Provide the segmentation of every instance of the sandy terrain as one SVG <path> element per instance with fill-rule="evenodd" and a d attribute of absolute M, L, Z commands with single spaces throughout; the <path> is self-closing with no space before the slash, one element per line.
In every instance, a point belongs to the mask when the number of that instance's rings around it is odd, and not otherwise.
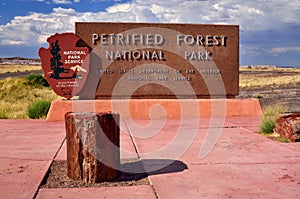
<path fill-rule="evenodd" d="M 274 85 L 259 87 L 252 87 L 240 88 L 240 94 L 236 98 L 251 98 L 255 96 L 259 98 L 261 105 L 263 108 L 269 105 L 281 104 L 288 107 L 288 112 L 291 113 L 300 112 L 300 78 L 298 81 L 290 84 L 278 85 Z M 290 78 L 292 74 L 291 73 L 295 74 L 300 72 L 293 73 L 295 72 L 280 72 L 276 70 L 265 71 L 255 70 L 250 70 L 248 71 L 240 71 L 240 74 L 247 75 L 254 75 L 257 77 L 257 81 L 266 76 L 271 77 L 279 77 L 286 76 L 286 78 Z"/>

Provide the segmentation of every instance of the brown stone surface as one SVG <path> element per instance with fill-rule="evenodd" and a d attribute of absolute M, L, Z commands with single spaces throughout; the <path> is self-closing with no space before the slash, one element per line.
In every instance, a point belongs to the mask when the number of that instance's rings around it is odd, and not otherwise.
<path fill-rule="evenodd" d="M 118 171 L 120 163 L 120 139 L 119 118 L 119 114 L 105 113 L 76 113 L 70 112 L 65 114 L 66 131 L 67 153 L 67 160 L 68 176 L 74 180 L 80 180 L 88 183 L 92 183 L 110 180 L 112 180 L 118 177 L 119 171 Z"/>
<path fill-rule="evenodd" d="M 80 94 L 81 98 L 95 99 L 126 98 L 214 98 L 225 97 L 230 98 L 238 95 L 239 91 L 238 85 L 239 83 L 239 27 L 234 25 L 208 25 L 186 24 L 163 24 L 141 23 L 76 23 L 76 35 L 82 39 L 79 45 L 91 48 L 90 61 L 90 73 L 84 89 Z M 148 52 L 150 53 L 150 58 L 137 58 L 139 53 Z M 93 34 L 99 38 L 93 41 Z M 157 57 L 151 57 L 156 51 Z M 159 38 L 163 38 L 163 42 L 160 42 Z M 102 33 L 106 35 L 101 39 Z M 119 38 L 123 35 L 123 40 Z M 156 43 L 154 38 L 158 38 Z M 117 56 L 117 52 L 120 52 L 119 56 Z M 223 42 L 223 35 L 225 38 Z"/>
<path fill-rule="evenodd" d="M 294 142 L 297 141 L 299 142 L 300 140 L 300 112 L 297 113 L 283 116 L 276 120 L 274 131 L 274 132 L 278 133 L 282 136 Z"/>

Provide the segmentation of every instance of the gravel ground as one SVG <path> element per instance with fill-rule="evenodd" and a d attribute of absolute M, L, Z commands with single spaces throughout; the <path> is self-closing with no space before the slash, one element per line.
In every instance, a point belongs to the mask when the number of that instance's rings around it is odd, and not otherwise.
<path fill-rule="evenodd" d="M 262 87 L 256 88 L 250 88 L 240 89 L 240 93 L 238 97 L 236 98 L 250 98 L 255 96 L 256 98 L 258 95 L 262 108 L 264 108 L 269 105 L 273 105 L 278 104 L 288 107 L 288 109 L 287 113 L 293 113 L 300 112 L 300 90 L 298 85 L 298 87 L 293 85 L 284 85 L 282 86 L 264 87 L 263 89 Z"/>
<path fill-rule="evenodd" d="M 64 188 L 87 187 L 101 187 L 124 186 L 130 186 L 145 185 L 149 185 L 150 183 L 147 177 L 148 177 L 147 173 L 137 173 L 139 174 L 121 172 L 118 178 L 110 182 L 92 183 L 87 183 L 79 181 L 75 181 L 71 179 L 67 176 L 67 166 L 66 161 L 53 161 L 51 166 L 46 177 L 41 186 L 41 188 Z M 121 160 L 121 167 L 140 167 L 139 161 L 134 159 L 128 160 Z"/>
<path fill-rule="evenodd" d="M 278 104 L 288 107 L 287 113 L 293 113 L 300 112 L 300 79 L 293 84 L 283 85 L 274 85 L 261 87 L 240 88 L 240 94 L 236 98 L 250 98 L 254 97 L 259 98 L 262 108 L 264 108 L 269 105 L 273 105 Z M 263 70 L 250 70 L 248 71 L 240 71 L 240 74 L 246 75 L 254 75 L 257 77 L 257 81 L 260 81 L 260 78 L 270 77 L 274 78 L 279 77 L 286 76 L 287 78 L 296 73 L 292 71 L 270 70 L 265 71 Z"/>
<path fill-rule="evenodd" d="M 30 75 L 31 74 L 43 74 L 43 70 L 38 70 L 34 71 L 34 70 L 32 71 L 22 72 L 6 73 L 0 74 L 0 79 L 4 79 L 9 77 L 12 78 L 26 77 Z"/>

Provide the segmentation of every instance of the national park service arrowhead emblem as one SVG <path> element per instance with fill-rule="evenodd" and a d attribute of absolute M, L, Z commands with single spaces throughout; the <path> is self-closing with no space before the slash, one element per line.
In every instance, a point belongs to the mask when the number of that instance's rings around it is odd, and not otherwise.
<path fill-rule="evenodd" d="M 73 33 L 65 33 L 61 34 L 56 34 L 48 38 L 47 41 L 49 44 L 49 49 L 41 48 L 39 50 L 39 55 L 40 57 L 45 79 L 46 79 L 56 94 L 69 99 L 79 93 L 83 86 L 87 78 L 89 70 L 89 49 L 86 47 L 76 47 L 76 43 L 81 39 Z"/>

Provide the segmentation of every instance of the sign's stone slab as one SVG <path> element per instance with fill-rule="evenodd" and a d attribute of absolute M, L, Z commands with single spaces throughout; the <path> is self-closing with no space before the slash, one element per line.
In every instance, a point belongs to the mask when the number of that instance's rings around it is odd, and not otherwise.
<path fill-rule="evenodd" d="M 49 49 L 41 48 L 39 50 L 39 55 L 40 57 L 45 79 L 46 79 L 55 93 L 61 96 L 69 99 L 77 94 L 82 88 L 85 82 L 87 76 L 89 72 L 89 63 L 88 61 L 89 49 L 85 47 L 76 47 L 76 43 L 80 40 L 74 33 L 65 33 L 61 34 L 56 34 L 48 38 L 47 41 L 49 44 Z"/>
<path fill-rule="evenodd" d="M 239 27 L 235 25 L 208 25 L 186 24 L 165 24 L 143 23 L 80 23 L 75 24 L 76 35 L 81 39 L 77 44 L 81 47 L 87 47 L 91 50 L 89 58 L 90 64 L 88 77 L 83 89 L 79 94 L 82 99 L 109 99 L 114 98 L 118 99 L 129 98 L 163 98 L 167 99 L 174 98 L 231 98 L 239 94 Z"/>

